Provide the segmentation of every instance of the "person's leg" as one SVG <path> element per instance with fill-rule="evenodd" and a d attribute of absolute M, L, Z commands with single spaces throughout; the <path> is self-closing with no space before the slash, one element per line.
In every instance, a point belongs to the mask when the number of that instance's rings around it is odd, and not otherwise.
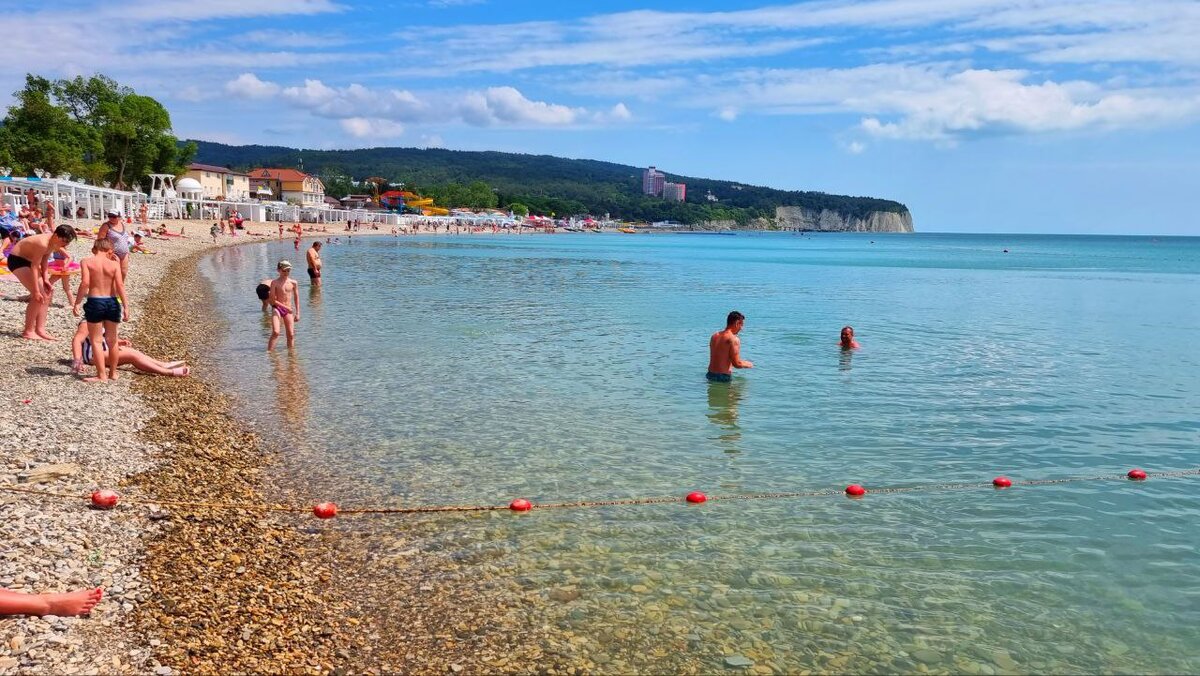
<path fill-rule="evenodd" d="M 283 318 L 285 330 L 286 330 L 287 346 L 289 349 L 294 348 L 295 340 L 294 315 L 290 313 L 285 317 Z"/>
<path fill-rule="evenodd" d="M 118 380 L 118 373 L 117 369 L 122 349 L 118 344 L 119 336 L 119 322 L 106 320 L 103 324 L 105 335 L 110 345 L 107 355 L 107 360 L 110 380 Z"/>
<path fill-rule="evenodd" d="M 61 276 L 62 285 L 67 301 L 67 306 L 69 307 L 74 305 L 74 298 L 70 283 L 70 274 Z"/>
<path fill-rule="evenodd" d="M 99 587 L 61 594 L 25 594 L 0 588 L 0 615 L 29 615 L 42 616 L 46 615 L 67 616 L 76 616 L 88 614 L 101 600 L 102 591 Z"/>
<path fill-rule="evenodd" d="M 122 280 L 128 280 L 128 274 L 129 256 L 128 254 L 120 258 L 121 269 L 122 273 Z"/>
<path fill-rule="evenodd" d="M 131 347 L 122 347 L 118 361 L 122 365 L 128 364 L 140 371 L 151 374 L 167 376 L 180 376 L 187 375 L 190 371 L 187 366 L 180 362 L 170 363 L 161 362 Z"/>
<path fill-rule="evenodd" d="M 41 339 L 35 332 L 36 319 L 40 304 L 32 302 L 32 294 L 25 311 L 25 322 L 21 338 L 36 340 Z M 31 267 L 23 267 L 11 272 L 25 287 L 31 294 L 37 293 L 37 286 L 40 282 Z"/>
<path fill-rule="evenodd" d="M 267 350 L 269 351 L 273 350 L 274 346 L 280 335 L 280 318 L 278 312 L 272 309 L 271 320 L 271 334 L 267 346 Z"/>
<path fill-rule="evenodd" d="M 45 326 L 47 320 L 49 308 L 52 305 L 54 288 L 52 284 L 43 288 L 43 301 L 40 305 L 35 320 L 35 333 L 39 338 L 49 341 L 55 340 L 54 336 L 48 333 Z"/>
<path fill-rule="evenodd" d="M 91 378 L 84 378 L 85 382 L 107 381 L 107 375 L 105 363 L 107 354 L 104 350 L 103 333 L 103 324 L 100 322 L 88 322 L 87 325 L 89 337 L 92 347 L 92 361 L 97 370 L 97 375 Z"/>

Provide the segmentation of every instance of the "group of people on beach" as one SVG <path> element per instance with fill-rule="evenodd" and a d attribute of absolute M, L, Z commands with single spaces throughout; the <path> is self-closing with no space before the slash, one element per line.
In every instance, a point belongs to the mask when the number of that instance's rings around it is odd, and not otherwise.
<path fill-rule="evenodd" d="M 119 324 L 129 320 L 130 307 L 124 284 L 128 275 L 130 253 L 146 250 L 140 233 L 130 233 L 117 210 L 109 210 L 105 222 L 98 227 L 90 255 L 76 264 L 81 283 L 76 294 L 71 292 L 69 277 L 75 272 L 67 248 L 80 234 L 74 227 L 64 224 L 49 232 L 18 237 L 4 252 L 7 269 L 28 291 L 21 339 L 51 341 L 56 338 L 47 331 L 46 323 L 54 294 L 53 273 L 58 272 L 73 315 L 83 316 L 72 342 L 72 372 L 82 376 L 85 366 L 95 366 L 96 376 L 83 378 L 87 382 L 104 381 L 118 378 L 117 367 L 126 363 L 144 372 L 180 376 L 189 374 L 189 368 L 181 362 L 165 363 L 151 358 L 136 350 L 119 336 Z"/>

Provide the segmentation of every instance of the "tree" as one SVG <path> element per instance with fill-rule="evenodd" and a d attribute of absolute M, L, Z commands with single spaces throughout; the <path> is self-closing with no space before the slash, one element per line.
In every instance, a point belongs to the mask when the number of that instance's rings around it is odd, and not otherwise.
<path fill-rule="evenodd" d="M 38 167 L 57 173 L 67 171 L 97 183 L 108 179 L 120 188 L 138 183 L 150 172 L 179 174 L 196 153 L 195 143 L 180 144 L 172 134 L 169 113 L 154 98 L 140 95 L 102 75 L 54 81 L 28 74 L 25 89 L 16 93 L 17 104 L 11 107 L 0 133 L 0 156 L 7 155 L 26 170 Z"/>
<path fill-rule="evenodd" d="M 72 119 L 67 110 L 56 105 L 53 96 L 53 84 L 47 79 L 28 74 L 24 89 L 14 93 L 15 105 L 11 106 L 0 130 L 0 147 L 3 155 L 9 157 L 17 170 L 29 174 L 37 167 L 55 174 L 66 172 L 80 174 L 88 167 L 87 156 L 98 157 L 102 148 L 99 137 L 94 131 Z"/>
<path fill-rule="evenodd" d="M 529 214 L 529 208 L 525 205 L 519 202 L 511 203 L 508 208 L 513 215 L 523 217 Z"/>

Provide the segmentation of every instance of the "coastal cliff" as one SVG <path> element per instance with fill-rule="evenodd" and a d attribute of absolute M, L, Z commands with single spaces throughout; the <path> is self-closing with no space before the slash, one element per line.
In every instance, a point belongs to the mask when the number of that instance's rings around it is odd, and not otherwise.
<path fill-rule="evenodd" d="M 827 209 L 818 211 L 801 207 L 781 206 L 776 208 L 775 225 L 781 228 L 796 228 L 812 231 L 845 232 L 891 232 L 910 233 L 914 231 L 910 212 L 876 211 L 867 212 L 865 216 L 848 215 Z"/>

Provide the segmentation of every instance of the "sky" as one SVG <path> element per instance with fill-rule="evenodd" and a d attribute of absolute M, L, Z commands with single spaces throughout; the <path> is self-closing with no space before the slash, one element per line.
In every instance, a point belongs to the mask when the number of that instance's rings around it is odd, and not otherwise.
<path fill-rule="evenodd" d="M 0 73 L 0 103 L 9 106 L 27 71 L 54 78 L 102 73 L 164 103 L 180 138 L 318 148 L 409 146 L 536 153 L 655 166 L 666 172 L 792 189 L 891 198 L 909 206 L 918 231 L 1200 235 L 1193 196 L 1200 187 L 1200 0 L 820 0 L 785 3 L 739 0 L 563 2 L 554 0 L 58 0 L 54 3 L 0 0 L 6 66 Z"/>

